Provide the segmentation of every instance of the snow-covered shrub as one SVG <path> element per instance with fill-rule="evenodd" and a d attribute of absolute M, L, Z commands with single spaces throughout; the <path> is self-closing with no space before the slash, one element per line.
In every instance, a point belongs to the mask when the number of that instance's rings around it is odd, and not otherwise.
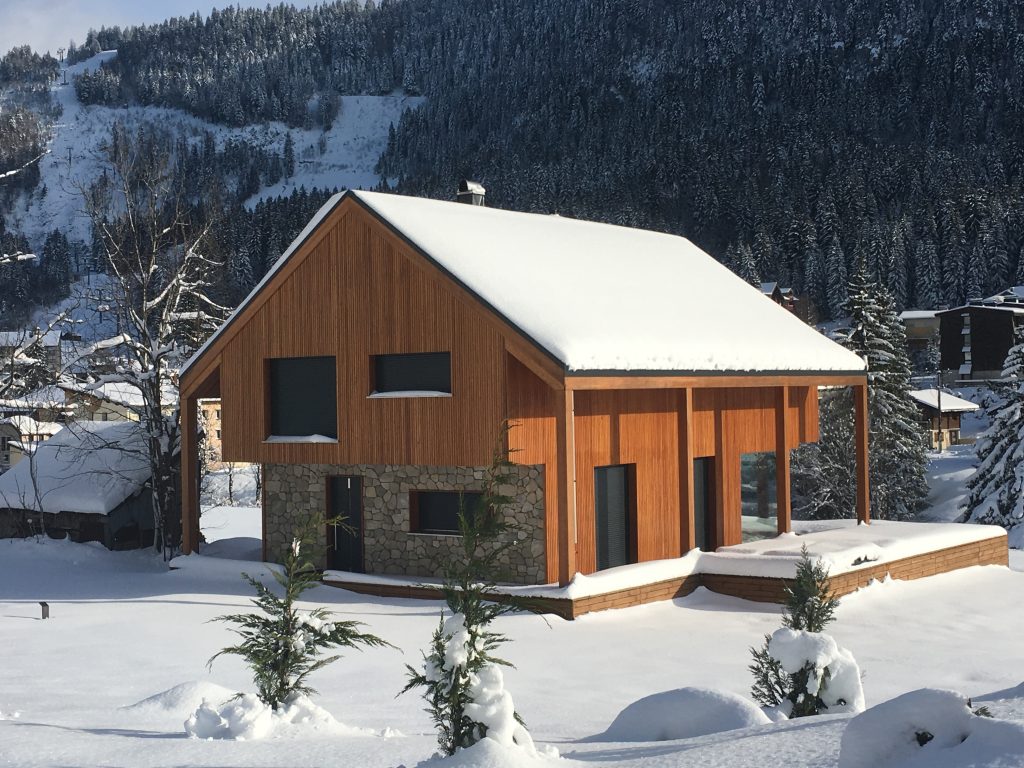
<path fill-rule="evenodd" d="M 786 698 L 790 706 L 789 717 L 796 717 L 820 714 L 825 710 L 831 714 L 863 711 L 865 704 L 859 668 L 852 654 L 839 646 L 828 634 L 781 628 L 772 635 L 767 650 L 790 677 L 792 684 Z"/>
<path fill-rule="evenodd" d="M 761 709 L 747 699 L 729 692 L 705 688 L 687 687 L 655 694 L 635 701 L 620 712 L 605 732 L 598 737 L 602 741 L 628 742 L 635 741 L 647 742 L 690 738 L 725 731 L 767 724 L 771 722 Z"/>
<path fill-rule="evenodd" d="M 374 646 L 387 645 L 379 637 L 359 631 L 360 622 L 333 620 L 330 612 L 321 607 L 302 613 L 295 604 L 302 594 L 319 583 L 314 563 L 316 534 L 325 524 L 323 517 L 311 514 L 286 554 L 283 571 L 273 570 L 273 576 L 283 591 L 282 597 L 248 574 L 242 574 L 258 594 L 253 601 L 260 612 L 226 615 L 215 619 L 235 625 L 232 630 L 242 638 L 239 644 L 223 649 L 210 659 L 208 666 L 222 654 L 241 656 L 251 670 L 260 701 L 275 710 L 296 694 L 310 695 L 316 692 L 305 681 L 310 674 L 340 657 L 323 655 L 326 650 L 339 647 Z"/>
<path fill-rule="evenodd" d="M 185 733 L 192 738 L 211 739 L 255 740 L 269 737 L 282 725 L 302 726 L 315 730 L 343 730 L 349 733 L 366 732 L 339 724 L 331 714 L 302 694 L 293 694 L 276 710 L 268 706 L 253 694 L 244 694 L 216 708 L 205 700 L 184 723 Z"/>
<path fill-rule="evenodd" d="M 827 567 L 820 560 L 812 559 L 805 545 L 798 563 L 794 583 L 785 585 L 786 601 L 782 619 L 783 626 L 791 630 L 821 633 L 833 620 L 839 601 L 831 591 Z M 752 689 L 753 698 L 766 708 L 780 708 L 792 717 L 818 713 L 805 710 L 807 684 L 805 672 L 789 673 L 769 648 L 772 636 L 765 635 L 762 648 L 750 648 L 753 659 L 749 667 L 755 679 Z"/>
<path fill-rule="evenodd" d="M 1020 765 L 1024 751 L 1024 724 L 978 716 L 970 709 L 970 700 L 955 691 L 922 689 L 907 693 L 869 709 L 850 720 L 841 739 L 839 768 L 950 768 L 962 766 L 1003 766 Z"/>
<path fill-rule="evenodd" d="M 486 738 L 507 747 L 518 746 L 531 755 L 536 754 L 532 739 L 515 710 L 511 696 L 504 688 L 500 667 L 512 665 L 494 654 L 507 638 L 489 627 L 502 614 L 525 607 L 518 601 L 503 596 L 496 602 L 495 588 L 501 554 L 515 543 L 511 528 L 502 514 L 503 508 L 513 500 L 499 491 L 510 483 L 510 462 L 500 448 L 495 453 L 487 475 L 484 492 L 477 512 L 469 515 L 463 507 L 458 516 L 462 548 L 461 557 L 453 557 L 446 563 L 443 590 L 450 615 L 442 618 L 434 634 L 420 670 L 407 665 L 408 681 L 402 692 L 421 687 L 438 734 L 438 743 L 445 756 L 469 747 Z"/>

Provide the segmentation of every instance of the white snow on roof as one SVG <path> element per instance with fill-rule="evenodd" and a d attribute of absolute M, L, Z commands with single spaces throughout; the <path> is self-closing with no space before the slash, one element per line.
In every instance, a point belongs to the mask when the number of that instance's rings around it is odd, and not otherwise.
<path fill-rule="evenodd" d="M 143 428 L 134 421 L 84 422 L 68 426 L 48 441 L 39 445 L 32 459 L 25 458 L 13 468 L 0 476 L 0 507 L 38 511 L 55 514 L 62 511 L 99 514 L 108 514 L 129 497 L 139 492 L 150 475 Z"/>
<path fill-rule="evenodd" d="M 17 428 L 21 435 L 30 436 L 42 435 L 47 436 L 53 436 L 63 429 L 65 425 L 55 422 L 43 421 L 39 421 L 27 415 L 15 415 L 5 419 Z"/>
<path fill-rule="evenodd" d="M 900 318 L 905 321 L 908 320 L 912 320 L 935 319 L 938 310 L 907 310 L 900 313 Z"/>
<path fill-rule="evenodd" d="M 978 410 L 980 406 L 967 400 L 942 392 L 941 397 L 941 412 L 948 413 L 968 412 Z M 935 389 L 909 391 L 909 395 L 916 401 L 936 410 L 939 410 L 939 392 Z"/>
<path fill-rule="evenodd" d="M 517 212 L 390 194 L 351 191 L 346 193 L 360 200 L 572 371 L 678 371 L 682 372 L 827 371 L 861 371 L 865 362 L 793 316 L 683 237 L 562 217 Z M 242 305 L 240 310 L 273 276 L 307 236 L 340 201 L 341 194 L 326 203 Z M 188 361 L 187 370 L 219 334 L 220 330 Z"/>
<path fill-rule="evenodd" d="M 13 348 L 19 347 L 24 348 L 28 347 L 36 342 L 36 335 L 34 330 L 22 330 L 18 331 L 0 331 L 0 347 Z M 39 339 L 44 347 L 55 347 L 60 344 L 61 332 L 57 330 L 49 330 L 44 333 L 41 333 Z"/>
<path fill-rule="evenodd" d="M 683 237 L 556 216 L 523 213 L 390 194 L 353 192 L 363 202 L 573 371 L 863 371 L 864 361 L 800 321 Z"/>

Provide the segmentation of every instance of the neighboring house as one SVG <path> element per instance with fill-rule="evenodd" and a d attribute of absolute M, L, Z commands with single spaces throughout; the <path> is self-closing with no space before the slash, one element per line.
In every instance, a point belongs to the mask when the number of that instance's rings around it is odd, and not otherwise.
<path fill-rule="evenodd" d="M 7 364 L 14 362 L 34 345 L 39 344 L 43 356 L 42 360 L 48 370 L 54 374 L 60 371 L 62 362 L 61 332 L 57 330 L 49 330 L 44 332 L 38 327 L 33 330 L 13 331 L 0 331 L 0 360 Z"/>
<path fill-rule="evenodd" d="M 10 422 L 19 433 L 18 444 L 18 452 L 11 455 L 11 466 L 17 464 L 21 456 L 27 453 L 31 453 L 40 444 L 48 440 L 61 431 L 65 425 L 57 422 L 39 421 L 27 415 L 17 415 L 6 418 L 6 421 Z"/>
<path fill-rule="evenodd" d="M 776 303 L 788 310 L 795 313 L 798 299 L 793 289 L 788 287 L 782 287 L 776 282 L 765 282 L 760 284 L 760 288 L 762 293 Z"/>
<path fill-rule="evenodd" d="M 935 373 L 936 360 L 931 356 L 938 353 L 937 345 L 939 338 L 939 326 L 940 322 L 937 314 L 938 310 L 907 310 L 900 313 L 900 318 L 904 326 L 908 351 L 916 371 L 923 373 Z"/>
<path fill-rule="evenodd" d="M 621 564 L 677 557 L 694 548 L 711 549 L 790 530 L 789 463 L 791 450 L 818 437 L 818 387 L 853 387 L 856 408 L 857 514 L 868 521 L 866 378 L 863 361 L 766 298 L 685 238 L 585 221 L 393 195 L 350 191 L 330 199 L 256 288 L 181 372 L 183 549 L 192 552 L 199 542 L 197 470 L 198 402 L 212 397 L 221 399 L 223 458 L 263 464 L 264 555 L 279 561 L 297 522 L 311 512 L 344 516 L 347 526 L 324 530 L 331 569 L 435 577 L 445 556 L 461 552 L 456 526 L 460 490 L 479 491 L 504 421 L 508 420 L 507 448 L 516 467 L 507 491 L 516 499 L 507 512 L 520 537 L 502 562 L 510 582 L 560 582 Z"/>
<path fill-rule="evenodd" d="M 64 533 L 75 541 L 98 541 L 112 549 L 133 548 L 153 544 L 152 502 L 146 484 L 150 476 L 145 431 L 135 422 L 83 423 L 68 426 L 0 477 L 0 536 L 19 536 L 41 527 L 51 534 Z"/>
<path fill-rule="evenodd" d="M 979 405 L 936 389 L 909 391 L 919 409 L 922 421 L 926 429 L 929 448 L 940 448 L 961 443 L 961 415 L 979 410 Z"/>
<path fill-rule="evenodd" d="M 1016 330 L 1024 324 L 1024 286 L 1016 286 L 991 297 L 973 300 L 962 306 L 937 312 L 940 323 L 941 349 L 941 369 L 952 373 L 952 377 L 967 380 L 999 379 L 1007 353 L 1014 342 Z"/>
<path fill-rule="evenodd" d="M 20 445 L 21 435 L 20 430 L 9 418 L 0 420 L 0 473 L 4 472 L 12 466 L 12 452 L 20 458 Z"/>
<path fill-rule="evenodd" d="M 199 403 L 200 412 L 206 440 L 211 457 L 208 463 L 208 469 L 215 471 L 223 468 L 224 464 L 222 450 L 222 412 L 220 400 L 204 400 Z"/>
<path fill-rule="evenodd" d="M 138 388 L 126 383 L 114 382 L 92 387 L 84 385 L 69 385 L 64 387 L 68 403 L 74 410 L 76 419 L 80 421 L 139 421 L 139 415 L 143 406 L 142 396 Z"/>
<path fill-rule="evenodd" d="M 68 404 L 65 392 L 60 386 L 52 385 L 47 385 L 28 394 L 19 397 L 0 400 L 0 418 L 18 415 L 26 415 L 38 421 L 49 422 L 64 422 L 73 415 L 74 408 Z"/>

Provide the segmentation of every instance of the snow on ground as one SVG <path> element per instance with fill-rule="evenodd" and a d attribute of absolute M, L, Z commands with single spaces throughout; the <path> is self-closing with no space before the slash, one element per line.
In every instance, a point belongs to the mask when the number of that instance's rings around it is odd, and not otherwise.
<path fill-rule="evenodd" d="M 314 702 L 347 728 L 370 729 L 376 736 L 310 727 L 281 729 L 273 738 L 249 741 L 187 739 L 183 711 L 205 695 L 214 707 L 223 691 L 254 691 L 240 660 L 223 656 L 207 671 L 207 659 L 234 639 L 225 625 L 209 619 L 247 607 L 251 594 L 239 575 L 242 569 L 265 578 L 268 570 L 256 564 L 198 557 L 186 568 L 172 571 L 147 552 L 108 552 L 100 547 L 47 540 L 0 540 L 0 643 L 5 650 L 0 696 L 0 752 L 7 764 L 21 766 L 310 766 L 314 765 L 415 766 L 434 754 L 435 738 L 421 700 L 412 694 L 395 698 L 404 683 L 403 663 L 417 664 L 440 615 L 438 602 L 376 598 L 320 586 L 307 596 L 347 619 L 357 619 L 399 648 L 345 652 L 343 660 L 315 674 L 310 682 L 322 693 Z M 836 715 L 663 742 L 612 742 L 587 739 L 604 731 L 625 707 L 653 694 L 689 686 L 749 697 L 748 648 L 779 626 L 779 608 L 700 591 L 679 600 L 588 615 L 574 622 L 524 615 L 503 616 L 496 627 L 514 640 L 501 653 L 519 667 L 505 671 L 505 682 L 539 747 L 555 747 L 566 760 L 541 764 L 664 767 L 684 764 L 760 768 L 767 759 L 785 766 L 836 766 L 847 716 Z M 1015 609 L 1024 593 L 1024 573 L 990 565 L 917 581 L 880 583 L 844 598 L 829 633 L 855 656 L 863 672 L 868 707 L 924 686 L 951 689 L 987 702 L 998 716 L 1024 719 L 1019 640 L 1024 631 L 1024 612 Z M 453 765 L 502 765 L 485 747 Z M 49 600 L 52 618 L 40 622 L 38 600 Z"/>
<path fill-rule="evenodd" d="M 968 494 L 966 482 L 974 473 L 977 461 L 974 445 L 955 445 L 941 452 L 934 451 L 929 453 L 929 461 L 927 476 L 930 491 L 928 508 L 919 515 L 917 519 L 930 522 L 947 522 L 956 520 L 960 515 Z"/>
<path fill-rule="evenodd" d="M 232 128 L 210 123 L 173 108 L 128 106 L 118 108 L 94 105 L 84 106 L 75 97 L 73 79 L 84 71 L 91 71 L 116 56 L 116 51 L 107 51 L 67 68 L 66 85 L 62 74 L 53 87 L 54 98 L 64 111 L 56 122 L 47 155 L 40 161 L 40 182 L 33 194 L 14 205 L 7 218 L 11 229 L 24 232 L 36 250 L 41 248 L 45 235 L 56 227 L 71 239 L 89 242 L 90 228 L 81 197 L 81 189 L 97 179 L 101 165 L 99 147 L 109 138 L 111 126 L 120 121 L 130 127 L 147 121 L 196 140 L 206 131 L 212 132 L 219 146 L 230 138 L 243 139 L 254 146 L 282 152 L 286 135 L 291 132 L 295 147 L 297 172 L 293 178 L 261 191 L 252 201 L 289 192 L 298 186 L 329 188 L 373 188 L 380 180 L 373 168 L 386 146 L 389 126 L 398 123 L 405 109 L 414 109 L 423 102 L 423 97 L 354 95 L 341 98 L 341 109 L 331 131 L 290 129 L 279 122 Z M 320 153 L 321 135 L 325 149 Z"/>
<path fill-rule="evenodd" d="M 261 507 L 243 506 L 204 506 L 200 518 L 201 530 L 206 540 L 200 551 L 204 556 L 251 561 L 262 560 L 262 511 Z"/>

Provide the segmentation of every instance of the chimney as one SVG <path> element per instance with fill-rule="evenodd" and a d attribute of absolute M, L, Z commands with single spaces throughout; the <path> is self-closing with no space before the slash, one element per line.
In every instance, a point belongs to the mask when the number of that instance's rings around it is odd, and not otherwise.
<path fill-rule="evenodd" d="M 486 190 L 480 183 L 469 180 L 462 180 L 459 184 L 457 195 L 457 202 L 478 206 L 484 206 Z"/>

